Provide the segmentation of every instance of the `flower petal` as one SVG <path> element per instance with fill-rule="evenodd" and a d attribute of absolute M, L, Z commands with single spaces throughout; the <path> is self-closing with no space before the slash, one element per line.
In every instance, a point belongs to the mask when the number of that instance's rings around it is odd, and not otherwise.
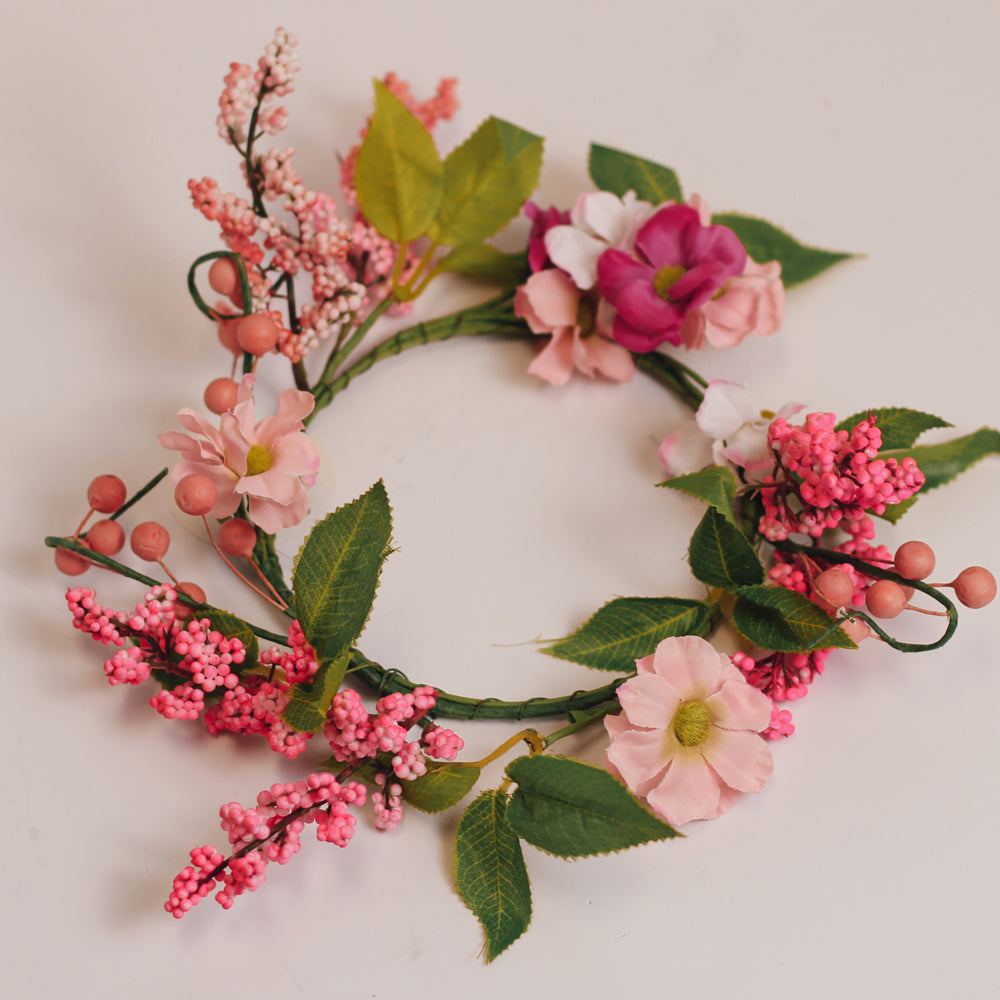
<path fill-rule="evenodd" d="M 720 802 L 721 780 L 700 754 L 694 751 L 674 754 L 669 767 L 660 782 L 646 794 L 648 804 L 674 825 L 681 825 L 695 819 L 713 818 L 718 812 Z"/>
<path fill-rule="evenodd" d="M 644 730 L 630 729 L 613 737 L 607 751 L 607 759 L 618 771 L 626 785 L 637 795 L 644 795 L 659 782 L 670 759 L 664 749 L 663 730 Z"/>
<path fill-rule="evenodd" d="M 692 262 L 689 258 L 689 246 L 693 241 L 693 234 L 701 229 L 698 213 L 686 204 L 674 204 L 658 210 L 642 227 L 636 235 L 635 245 L 654 268 L 676 265 L 687 267 Z"/>
<path fill-rule="evenodd" d="M 748 387 L 744 384 L 720 379 L 709 381 L 703 400 L 696 413 L 695 419 L 699 428 L 710 437 L 722 440 L 726 439 L 742 425 L 760 417 L 760 412 L 755 406 Z"/>
<path fill-rule="evenodd" d="M 760 732 L 769 727 L 772 704 L 771 699 L 761 691 L 751 685 L 741 675 L 738 680 L 726 679 L 716 693 L 707 698 L 705 703 L 711 715 L 714 724 L 729 730 L 750 730 L 754 732 Z"/>
<path fill-rule="evenodd" d="M 659 458 L 671 476 L 681 475 L 696 471 L 712 463 L 712 451 L 710 439 L 704 435 L 694 420 L 689 420 L 679 425 L 675 431 L 665 437 L 659 448 Z"/>
<path fill-rule="evenodd" d="M 653 668 L 658 675 L 670 683 L 684 701 L 695 700 L 704 701 L 719 688 L 722 680 L 723 662 L 730 664 L 728 658 L 721 656 L 710 643 L 698 636 L 687 635 L 667 638 L 660 642 L 653 655 Z"/>
<path fill-rule="evenodd" d="M 635 365 L 629 351 L 621 345 L 595 334 L 588 337 L 581 337 L 577 333 L 574 337 L 574 358 L 577 368 L 591 376 L 597 372 L 614 381 L 625 382 L 633 378 L 635 371 Z"/>
<path fill-rule="evenodd" d="M 568 273 L 576 285 L 583 290 L 591 289 L 597 280 L 597 261 L 607 248 L 607 244 L 575 227 L 569 225 L 553 226 L 545 235 L 545 247 L 552 262 L 559 268 Z"/>
<path fill-rule="evenodd" d="M 563 385 L 568 381 L 574 368 L 573 353 L 573 336 L 568 330 L 564 329 L 555 332 L 536 355 L 528 369 L 529 373 L 539 376 L 554 385 Z"/>
<path fill-rule="evenodd" d="M 683 700 L 677 690 L 663 677 L 654 673 L 643 673 L 632 677 L 619 688 L 617 694 L 626 716 L 632 725 L 663 730 L 667 729 Z"/>
<path fill-rule="evenodd" d="M 766 741 L 755 733 L 735 732 L 714 727 L 709 738 L 699 749 L 724 783 L 741 792 L 759 792 L 773 771 L 773 757 Z"/>

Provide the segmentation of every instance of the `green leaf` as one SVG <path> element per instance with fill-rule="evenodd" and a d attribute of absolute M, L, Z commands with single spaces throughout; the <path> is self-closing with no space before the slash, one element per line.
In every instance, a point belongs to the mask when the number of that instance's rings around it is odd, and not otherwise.
<path fill-rule="evenodd" d="M 731 229 L 741 240 L 750 256 L 759 263 L 777 259 L 782 264 L 781 279 L 786 288 L 802 283 L 816 276 L 835 264 L 855 256 L 849 253 L 826 250 L 801 244 L 793 237 L 764 219 L 733 213 L 715 213 L 712 219 L 713 224 L 721 224 Z"/>
<path fill-rule="evenodd" d="M 391 528 L 391 512 L 383 484 L 379 480 L 361 497 L 330 514 L 314 526 L 298 555 L 293 573 L 296 612 L 303 631 L 321 662 L 337 659 L 356 639 L 365 625 L 374 599 L 382 563 L 387 553 Z"/>
<path fill-rule="evenodd" d="M 880 457 L 901 459 L 908 456 L 913 457 L 927 480 L 919 493 L 933 489 L 950 481 L 985 457 L 1000 453 L 1000 430 L 984 427 L 967 435 L 942 443 L 880 452 Z"/>
<path fill-rule="evenodd" d="M 677 598 L 649 598 L 631 597 L 612 600 L 597 611 L 573 634 L 542 650 L 549 655 L 603 670 L 630 671 L 634 669 L 636 659 L 651 654 L 662 639 L 671 636 L 691 634 L 706 635 L 709 625 L 709 611 L 702 601 Z"/>
<path fill-rule="evenodd" d="M 441 245 L 477 244 L 495 233 L 515 217 L 537 184 L 541 168 L 543 144 L 542 138 L 495 117 L 490 117 L 463 143 L 449 154 L 443 165 L 444 190 L 437 212 L 427 231 L 430 238 Z"/>
<path fill-rule="evenodd" d="M 375 80 L 375 113 L 357 159 L 355 180 L 359 203 L 364 214 L 383 236 L 399 244 L 405 244 L 424 233 L 437 212 L 443 190 L 443 168 L 432 138 L 416 117 L 381 82 Z"/>
<path fill-rule="evenodd" d="M 902 517 L 919 499 L 919 495 L 914 495 L 896 504 L 888 505 L 882 515 L 878 515 L 884 520 L 892 524 L 896 524 Z"/>
<path fill-rule="evenodd" d="M 762 583 L 765 577 L 763 567 L 751 544 L 732 520 L 731 513 L 728 518 L 714 507 L 709 507 L 692 536 L 688 554 L 689 563 L 694 576 L 706 585 L 732 589 L 739 586 Z"/>
<path fill-rule="evenodd" d="M 591 143 L 588 164 L 589 175 L 598 188 L 622 196 L 631 189 L 639 199 L 658 205 L 666 201 L 682 201 L 682 189 L 676 174 L 672 169 L 614 148 Z"/>
<path fill-rule="evenodd" d="M 524 280 L 528 272 L 526 253 L 507 254 L 490 245 L 484 244 L 464 244 L 456 247 L 436 265 L 436 270 L 460 273 L 490 281 L 495 281 L 507 286 L 519 284 Z"/>
<path fill-rule="evenodd" d="M 732 623 L 742 635 L 762 649 L 786 652 L 806 652 L 834 647 L 843 648 L 856 648 L 855 644 L 832 618 L 806 597 L 782 587 L 761 585 L 739 588 L 732 611 Z"/>
<path fill-rule="evenodd" d="M 739 483 L 731 470 L 723 466 L 713 466 L 693 473 L 671 478 L 658 485 L 677 490 L 706 503 L 720 513 L 736 527 L 736 523 L 732 508 Z"/>
<path fill-rule="evenodd" d="M 229 612 L 213 607 L 196 612 L 196 616 L 209 618 L 212 628 L 230 638 L 235 638 L 241 641 L 246 651 L 244 662 L 238 665 L 237 673 L 241 674 L 249 670 L 257 661 L 259 650 L 258 641 L 249 624 L 244 620 Z"/>
<path fill-rule="evenodd" d="M 401 783 L 403 798 L 422 811 L 429 813 L 441 812 L 457 804 L 472 788 L 480 776 L 480 768 L 467 763 L 442 761 L 427 761 L 427 770 L 425 774 L 411 781 Z"/>
<path fill-rule="evenodd" d="M 912 409 L 891 407 L 861 411 L 839 422 L 836 429 L 851 432 L 857 424 L 874 416 L 882 435 L 882 450 L 909 448 L 914 445 L 921 434 L 930 429 L 950 427 L 950 423 L 936 416 Z"/>
<path fill-rule="evenodd" d="M 520 837 L 547 853 L 569 858 L 608 853 L 651 841 L 679 836 L 675 829 L 651 813 L 605 770 L 565 757 L 541 755 L 515 759 L 505 771 L 519 785 L 511 798 L 507 813 L 509 823 Z"/>
<path fill-rule="evenodd" d="M 508 796 L 497 790 L 489 790 L 480 795 L 466 810 L 458 827 L 456 839 L 454 869 L 456 885 L 464 901 L 481 922 L 487 937 L 487 960 L 492 961 L 522 935 L 529 925 L 531 917 L 531 901 L 530 886 L 518 838 L 507 821 Z"/>
<path fill-rule="evenodd" d="M 334 697 L 343 681 L 350 659 L 350 648 L 335 659 L 321 664 L 311 683 L 305 684 L 298 684 L 293 687 L 293 695 L 282 715 L 283 720 L 294 729 L 304 732 L 314 733 L 323 728 L 326 716 Z"/>

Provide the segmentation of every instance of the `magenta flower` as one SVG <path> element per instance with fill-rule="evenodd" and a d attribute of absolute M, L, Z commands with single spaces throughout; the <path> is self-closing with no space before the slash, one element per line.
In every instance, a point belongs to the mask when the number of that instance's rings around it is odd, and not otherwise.
<path fill-rule="evenodd" d="M 745 249 L 733 231 L 721 225 L 703 226 L 696 209 L 688 205 L 674 203 L 657 211 L 636 234 L 634 256 L 613 248 L 605 251 L 598 261 L 597 273 L 601 293 L 617 310 L 611 333 L 614 340 L 633 351 L 646 352 L 667 341 L 675 345 L 681 344 L 681 329 L 687 314 L 711 301 L 730 279 L 743 273 L 747 257 Z"/>
<path fill-rule="evenodd" d="M 530 269 L 533 273 L 544 269 L 551 264 L 545 241 L 546 233 L 555 226 L 567 224 L 570 218 L 569 212 L 560 210 L 553 206 L 542 210 L 534 201 L 530 200 L 525 203 L 523 211 L 532 223 L 528 241 L 528 261 Z"/>
<path fill-rule="evenodd" d="M 254 375 L 243 377 L 234 409 L 221 415 L 219 430 L 215 428 L 193 410 L 186 408 L 178 412 L 178 419 L 191 434 L 167 432 L 158 437 L 165 448 L 180 451 L 183 460 L 174 467 L 172 475 L 175 484 L 188 474 L 199 473 L 210 476 L 218 490 L 218 500 L 208 515 L 219 518 L 226 517 L 236 512 L 243 497 L 247 497 L 249 518 L 269 534 L 299 523 L 309 511 L 308 487 L 314 484 L 319 463 L 318 450 L 304 432 L 302 420 L 315 407 L 311 393 L 292 389 L 282 392 L 278 398 L 278 414 L 256 422 L 253 393 Z"/>
<path fill-rule="evenodd" d="M 597 326 L 596 307 L 591 297 L 581 292 L 566 273 L 553 267 L 535 273 L 515 292 L 514 313 L 526 321 L 533 332 L 540 335 L 551 334 L 549 342 L 539 351 L 528 370 L 555 385 L 564 384 L 575 369 L 590 377 L 598 373 L 616 381 L 629 381 L 634 375 L 635 367 L 631 356 L 625 348 L 601 335 Z"/>
<path fill-rule="evenodd" d="M 604 719 L 611 741 L 607 754 L 608 768 L 669 822 L 677 826 L 692 820 L 715 818 L 730 808 L 741 793 L 760 791 L 774 767 L 771 752 L 760 734 L 770 726 L 772 704 L 769 698 L 751 685 L 731 661 L 698 636 L 664 638 L 653 654 L 637 661 L 637 674 L 617 690 L 623 713 Z"/>

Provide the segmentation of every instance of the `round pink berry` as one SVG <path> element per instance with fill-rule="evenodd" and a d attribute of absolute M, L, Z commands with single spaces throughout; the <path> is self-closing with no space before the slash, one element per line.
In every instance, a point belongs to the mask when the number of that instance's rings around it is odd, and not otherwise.
<path fill-rule="evenodd" d="M 894 565 L 897 572 L 906 579 L 917 580 L 925 580 L 933 570 L 935 565 L 935 555 L 933 549 L 926 543 L 915 540 L 904 542 L 897 550 L 894 559 Z"/>
<path fill-rule="evenodd" d="M 839 568 L 830 568 L 819 574 L 815 581 L 815 591 L 834 608 L 840 608 L 850 603 L 854 595 L 854 582 L 848 574 Z"/>
<path fill-rule="evenodd" d="M 979 566 L 971 566 L 962 571 L 953 583 L 957 598 L 965 606 L 974 609 L 983 607 L 991 603 L 997 594 L 997 585 L 996 580 L 992 573 L 983 567 Z"/>
<path fill-rule="evenodd" d="M 206 603 L 206 595 L 203 589 L 193 582 L 182 582 L 177 585 L 178 592 L 182 592 L 193 600 L 201 604 Z M 174 611 L 176 616 L 181 620 L 185 620 L 193 614 L 194 610 L 190 606 L 183 602 L 182 594 L 179 593 L 177 601 L 174 602 Z"/>
<path fill-rule="evenodd" d="M 237 339 L 241 348 L 254 356 L 259 357 L 274 349 L 278 341 L 279 333 L 278 327 L 269 316 L 262 314 L 252 314 L 242 319 L 237 328 Z"/>
<path fill-rule="evenodd" d="M 124 482 L 115 475 L 102 475 L 95 478 L 90 484 L 87 491 L 88 501 L 93 509 L 102 513 L 112 513 L 120 508 L 124 504 L 126 496 L 126 488 Z"/>
<path fill-rule="evenodd" d="M 879 580 L 868 589 L 865 599 L 867 608 L 874 617 L 882 619 L 890 619 L 896 617 L 903 609 L 907 602 L 907 597 L 903 588 L 898 584 L 889 580 Z"/>
<path fill-rule="evenodd" d="M 77 553 L 67 549 L 55 548 L 55 564 L 58 570 L 66 575 L 75 576 L 79 575 L 86 571 L 91 565 L 89 561 Z"/>
<path fill-rule="evenodd" d="M 238 386 L 234 380 L 226 377 L 221 377 L 210 382 L 206 389 L 203 397 L 206 407 L 212 412 L 220 415 L 233 409 L 237 402 Z"/>
<path fill-rule="evenodd" d="M 118 522 L 110 519 L 105 519 L 97 522 L 88 530 L 86 537 L 87 544 L 96 552 L 111 557 L 121 551 L 125 543 L 125 531 Z"/>
<path fill-rule="evenodd" d="M 217 332 L 218 340 L 224 347 L 235 355 L 240 355 L 242 351 L 237 338 L 237 330 L 242 318 L 243 317 L 236 317 L 232 319 L 220 319 L 218 323 Z"/>
<path fill-rule="evenodd" d="M 251 558 L 257 539 L 256 532 L 253 526 L 247 521 L 241 518 L 231 518 L 220 525 L 218 532 L 218 543 L 223 552 L 231 556 L 247 558 Z"/>
<path fill-rule="evenodd" d="M 169 547 L 170 541 L 169 533 L 164 526 L 154 521 L 140 523 L 133 529 L 130 540 L 132 551 L 141 559 L 152 562 L 162 559 Z"/>
<path fill-rule="evenodd" d="M 238 269 L 230 258 L 224 257 L 214 260 L 209 269 L 208 276 L 208 283 L 214 291 L 222 295 L 230 296 L 241 287 Z"/>
<path fill-rule="evenodd" d="M 209 513 L 218 501 L 218 491 L 213 479 L 201 473 L 192 473 L 182 478 L 175 487 L 175 500 L 179 508 L 185 513 L 196 516 L 203 516 Z"/>

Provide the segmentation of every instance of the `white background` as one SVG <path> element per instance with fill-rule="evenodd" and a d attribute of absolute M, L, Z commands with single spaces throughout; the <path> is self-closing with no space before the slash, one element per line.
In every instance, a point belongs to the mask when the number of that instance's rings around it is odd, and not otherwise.
<path fill-rule="evenodd" d="M 217 806 L 305 773 L 318 750 L 292 764 L 251 742 L 208 738 L 196 724 L 167 723 L 144 705 L 149 692 L 107 688 L 100 649 L 71 629 L 44 535 L 73 532 L 91 476 L 113 470 L 135 486 L 171 459 L 154 440 L 228 363 L 183 287 L 189 262 L 217 246 L 215 229 L 190 207 L 185 181 L 208 174 L 234 189 L 238 164 L 215 134 L 215 103 L 230 60 L 254 62 L 279 22 L 300 36 L 302 67 L 286 137 L 310 186 L 335 190 L 335 152 L 349 149 L 370 103 L 370 78 L 395 68 L 425 95 L 440 75 L 460 76 L 463 111 L 442 139 L 454 143 L 491 112 L 548 137 L 539 201 L 569 206 L 582 189 L 590 139 L 668 163 L 713 206 L 767 216 L 806 241 L 867 254 L 788 294 L 787 322 L 779 337 L 689 359 L 706 375 L 749 379 L 763 406 L 795 400 L 844 415 L 871 405 L 911 405 L 945 416 L 963 433 L 997 422 L 996 234 L 1000 225 L 996 5 L 986 0 L 857 2 L 505 3 L 139 3 L 9 4 L 4 75 L 5 480 L 3 590 L 6 627 L 2 845 L 7 864 L 0 948 L 10 995 L 249 995 L 373 997 L 559 994 L 780 997 L 995 996 L 1000 983 L 996 966 L 998 665 L 996 609 L 964 614 L 955 641 L 939 652 L 907 657 L 873 643 L 832 659 L 796 715 L 797 735 L 776 747 L 773 781 L 717 822 L 689 826 L 687 839 L 571 864 L 527 850 L 535 907 L 530 933 L 489 968 L 481 961 L 482 931 L 452 889 L 450 845 L 457 817 L 410 814 L 395 834 L 377 835 L 366 817 L 346 852 L 307 838 L 302 853 L 226 914 L 211 899 L 177 923 L 161 904 L 191 845 L 220 841 Z M 565 634 L 612 595 L 698 595 L 682 557 L 698 509 L 657 489 L 656 445 L 682 411 L 644 379 L 626 388 L 576 381 L 560 391 L 529 378 L 525 346 L 454 342 L 386 363 L 338 400 L 315 426 L 330 460 L 319 505 L 339 505 L 384 476 L 394 506 L 396 544 L 363 648 L 423 681 L 479 696 L 553 694 L 603 682 L 603 676 L 538 655 L 531 640 Z M 973 562 L 1000 568 L 996 507 L 1000 462 L 992 459 L 919 504 L 898 529 L 880 529 L 888 545 L 919 536 L 937 547 L 941 580 Z M 195 538 L 178 529 L 169 562 L 182 577 L 197 576 L 213 598 L 264 621 L 268 615 L 235 589 Z M 511 725 L 461 726 L 475 756 L 501 742 Z M 91 572 L 109 603 L 138 595 Z M 262 384 L 280 390 L 286 375 L 276 360 L 262 367 Z M 144 506 L 143 517 L 171 518 L 164 490 Z M 568 749 L 598 761 L 598 734 Z M 900 628 L 930 636 L 933 622 Z"/>

